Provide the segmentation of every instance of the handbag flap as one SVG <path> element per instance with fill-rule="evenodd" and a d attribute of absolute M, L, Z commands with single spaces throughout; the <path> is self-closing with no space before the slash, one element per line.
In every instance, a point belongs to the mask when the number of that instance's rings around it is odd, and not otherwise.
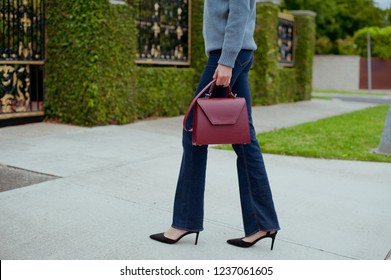
<path fill-rule="evenodd" d="M 199 107 L 205 114 L 209 121 L 214 125 L 231 125 L 236 124 L 244 108 L 246 108 L 246 103 L 245 99 L 240 97 L 234 98 L 201 98 L 196 101 Z"/>

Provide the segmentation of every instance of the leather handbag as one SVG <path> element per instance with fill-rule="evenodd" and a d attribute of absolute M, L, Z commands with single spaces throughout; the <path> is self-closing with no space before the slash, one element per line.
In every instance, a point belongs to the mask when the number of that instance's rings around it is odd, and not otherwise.
<path fill-rule="evenodd" d="M 225 97 L 220 98 L 212 98 L 215 79 L 195 96 L 188 109 L 183 121 L 183 126 L 184 130 L 192 132 L 192 145 L 224 144 L 248 144 L 251 142 L 247 107 L 245 98 L 236 96 L 232 91 L 230 87 L 227 87 L 227 92 Z M 193 129 L 187 129 L 186 125 L 189 114 L 194 107 L 193 124 Z M 209 89 L 209 92 L 202 98 L 199 97 Z"/>

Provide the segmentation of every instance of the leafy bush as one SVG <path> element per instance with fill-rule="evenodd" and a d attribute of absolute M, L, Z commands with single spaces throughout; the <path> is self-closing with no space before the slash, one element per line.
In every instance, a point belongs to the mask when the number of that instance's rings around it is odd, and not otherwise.
<path fill-rule="evenodd" d="M 331 41 L 329 37 L 325 36 L 322 36 L 316 39 L 316 53 L 319 54 L 332 54 L 335 47 L 333 42 Z"/>
<path fill-rule="evenodd" d="M 353 55 L 357 54 L 357 47 L 354 41 L 354 38 L 350 36 L 348 36 L 344 39 L 339 39 L 336 41 L 338 50 L 338 54 L 343 55 Z"/>
<path fill-rule="evenodd" d="M 391 59 L 391 26 L 383 28 L 375 27 L 370 27 L 361 29 L 356 32 L 354 36 L 354 41 L 358 49 L 358 53 L 362 56 L 367 56 L 367 34 L 369 33 L 371 36 L 371 48 L 372 56 L 377 58 L 386 59 Z"/>

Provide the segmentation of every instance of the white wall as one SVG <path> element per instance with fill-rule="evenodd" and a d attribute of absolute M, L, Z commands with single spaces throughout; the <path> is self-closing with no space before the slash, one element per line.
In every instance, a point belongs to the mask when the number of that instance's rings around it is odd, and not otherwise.
<path fill-rule="evenodd" d="M 314 57 L 313 74 L 313 82 L 312 80 L 313 89 L 328 90 L 359 90 L 360 66 L 360 56 L 327 55 L 317 55 Z"/>

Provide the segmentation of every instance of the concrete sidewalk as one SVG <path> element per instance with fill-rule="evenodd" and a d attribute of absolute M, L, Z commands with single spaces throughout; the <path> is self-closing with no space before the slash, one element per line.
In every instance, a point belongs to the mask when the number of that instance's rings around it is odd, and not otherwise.
<path fill-rule="evenodd" d="M 313 159 L 264 154 L 282 230 L 278 234 L 274 250 L 270 251 L 270 240 L 263 240 L 248 250 L 227 245 L 225 239 L 243 236 L 234 153 L 210 148 L 205 199 L 205 230 L 200 235 L 198 245 L 194 246 L 194 235 L 187 236 L 175 245 L 160 244 L 149 239 L 150 234 L 166 230 L 171 223 L 173 197 L 181 158 L 181 117 L 136 122 L 128 125 L 86 128 L 50 123 L 41 123 L 0 129 L 0 164 L 60 177 L 49 181 L 0 193 L 0 259 L 223 259 L 384 259 L 391 247 L 391 213 L 390 209 L 391 185 L 391 164 Z M 261 132 L 358 110 L 375 104 L 318 100 L 254 108 L 253 117 L 257 131 Z"/>

